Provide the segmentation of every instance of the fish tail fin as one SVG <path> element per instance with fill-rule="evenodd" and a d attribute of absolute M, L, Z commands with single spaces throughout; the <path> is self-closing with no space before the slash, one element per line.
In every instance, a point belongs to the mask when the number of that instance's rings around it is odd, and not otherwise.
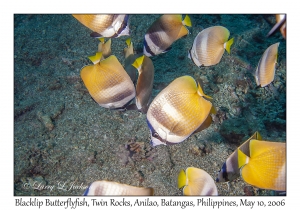
<path fill-rule="evenodd" d="M 98 38 L 101 43 L 104 44 L 104 40 L 105 41 L 104 37 L 100 37 L 102 38 Z"/>
<path fill-rule="evenodd" d="M 102 56 L 102 52 L 97 52 L 96 54 L 92 56 L 88 56 L 89 59 L 95 64 L 99 63 Z"/>
<path fill-rule="evenodd" d="M 184 25 L 191 27 L 192 25 L 190 17 L 187 15 L 186 15 L 183 21 L 182 21 Z"/>
<path fill-rule="evenodd" d="M 127 40 L 126 38 L 126 41 L 125 41 L 128 47 L 129 47 L 131 43 L 131 39 L 130 36 Z"/>
<path fill-rule="evenodd" d="M 239 149 L 238 150 L 238 167 L 240 168 L 249 162 L 249 157 L 245 154 Z"/>
<path fill-rule="evenodd" d="M 180 171 L 178 175 L 178 188 L 180 189 L 186 185 L 186 175 L 184 170 L 183 169 L 181 170 Z"/>
<path fill-rule="evenodd" d="M 135 62 L 131 65 L 133 66 L 137 69 L 139 69 L 140 68 L 142 64 L 144 59 L 144 55 L 143 55 L 139 57 L 134 61 Z"/>
<path fill-rule="evenodd" d="M 205 94 L 204 93 L 202 89 L 200 84 L 199 83 L 198 81 L 198 88 L 197 93 L 201 96 L 205 97 L 209 99 L 211 99 L 213 98 Z"/>
<path fill-rule="evenodd" d="M 230 40 L 225 43 L 225 48 L 228 53 L 229 54 L 230 54 L 230 50 L 231 46 L 233 43 L 234 42 L 234 38 L 231 38 Z"/>

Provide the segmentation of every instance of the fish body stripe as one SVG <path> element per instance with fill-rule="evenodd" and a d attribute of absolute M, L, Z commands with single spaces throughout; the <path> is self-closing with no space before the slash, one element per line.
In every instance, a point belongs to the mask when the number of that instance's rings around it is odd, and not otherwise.
<path fill-rule="evenodd" d="M 148 56 L 155 56 L 155 55 L 150 48 L 146 40 L 146 37 L 144 40 L 144 54 L 146 54 Z"/>

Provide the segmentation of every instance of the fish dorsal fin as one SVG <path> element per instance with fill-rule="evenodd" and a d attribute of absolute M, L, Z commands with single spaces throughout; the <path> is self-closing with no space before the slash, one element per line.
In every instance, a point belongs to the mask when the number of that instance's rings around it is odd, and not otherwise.
<path fill-rule="evenodd" d="M 128 47 L 130 46 L 131 42 L 131 38 L 127 38 L 129 39 L 125 39 L 127 40 L 125 41 Z"/>
<path fill-rule="evenodd" d="M 240 168 L 249 162 L 249 157 L 245 154 L 239 149 L 238 150 L 238 167 Z"/>
<path fill-rule="evenodd" d="M 139 70 L 141 67 L 144 59 L 144 55 L 143 55 L 139 57 L 134 61 L 135 62 L 131 65 L 133 66 L 137 69 Z"/>
<path fill-rule="evenodd" d="M 104 37 L 100 37 L 102 38 L 98 38 L 101 43 L 104 44 L 104 40 L 105 41 Z"/>
<path fill-rule="evenodd" d="M 200 96 L 205 97 L 209 99 L 211 99 L 213 98 L 205 94 L 204 93 L 202 89 L 200 84 L 199 83 L 198 81 L 198 87 L 197 92 Z"/>
<path fill-rule="evenodd" d="M 88 56 L 89 59 L 95 64 L 99 63 L 101 59 L 102 55 L 102 52 L 97 52 L 96 54 L 92 56 Z"/>
<path fill-rule="evenodd" d="M 182 170 L 184 169 L 180 170 L 178 177 L 178 188 L 180 189 L 185 186 L 186 186 L 186 175 L 184 170 Z"/>
<path fill-rule="evenodd" d="M 230 54 L 230 50 L 231 46 L 233 43 L 234 42 L 234 38 L 232 38 L 224 44 L 225 46 L 224 45 L 225 48 L 228 53 L 229 54 Z"/>
<path fill-rule="evenodd" d="M 104 67 L 105 66 L 114 66 L 117 68 L 115 68 L 116 70 L 122 68 L 124 69 L 122 65 L 120 63 L 115 55 L 112 55 L 107 58 L 101 61 L 100 64 L 101 65 Z"/>
<path fill-rule="evenodd" d="M 249 144 L 250 152 L 250 158 L 259 156 L 260 154 L 265 153 L 271 150 L 280 150 L 281 147 L 285 147 L 285 143 L 279 142 L 275 142 L 260 140 L 251 140 Z"/>
<path fill-rule="evenodd" d="M 190 17 L 189 17 L 187 14 L 182 22 L 183 24 L 189 27 L 193 26 L 192 25 Z"/>

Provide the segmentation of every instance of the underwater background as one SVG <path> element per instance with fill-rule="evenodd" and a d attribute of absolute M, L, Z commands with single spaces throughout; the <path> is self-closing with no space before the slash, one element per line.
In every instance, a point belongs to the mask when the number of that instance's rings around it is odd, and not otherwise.
<path fill-rule="evenodd" d="M 191 166 L 203 169 L 215 179 L 217 173 L 226 159 L 241 143 L 249 138 L 255 131 L 259 131 L 263 139 L 281 142 L 286 142 L 286 41 L 279 32 L 270 37 L 265 37 L 276 22 L 274 14 L 248 14 L 244 15 L 234 14 L 189 14 L 192 24 L 188 29 L 190 34 L 174 42 L 169 52 L 151 57 L 155 71 L 152 99 L 178 76 L 189 75 L 202 81 L 204 92 L 213 98 L 213 103 L 217 111 L 209 128 L 192 135 L 186 140 L 176 145 L 151 147 L 149 130 L 146 121 L 146 115 L 136 111 L 128 111 L 124 112 L 102 108 L 91 98 L 80 77 L 82 67 L 91 63 L 86 57 L 95 54 L 99 41 L 90 37 L 91 31 L 78 22 L 71 14 L 61 15 L 14 14 L 14 195 L 83 195 L 84 189 L 52 190 L 28 188 L 24 187 L 27 183 L 34 185 L 38 183 L 45 186 L 62 184 L 84 186 L 96 180 L 109 180 L 140 187 L 153 187 L 156 195 L 182 195 L 182 191 L 177 188 L 177 177 L 180 170 Z M 226 51 L 218 65 L 207 67 L 198 67 L 187 57 L 188 51 L 192 46 L 194 39 L 201 30 L 216 25 L 225 26 L 230 32 L 230 38 L 235 37 L 230 56 Z M 265 88 L 257 87 L 253 73 L 262 55 L 269 45 L 280 42 L 278 50 L 278 62 L 273 83 Z M 162 15 L 130 14 L 130 35 L 136 53 L 142 53 L 144 35 L 151 24 Z M 241 177 L 230 183 L 230 189 L 226 183 L 216 183 L 219 195 L 277 195 L 274 191 L 257 189 L 245 183 Z M 126 46 L 127 36 L 112 39 L 112 52 L 124 66 L 123 50 Z"/>

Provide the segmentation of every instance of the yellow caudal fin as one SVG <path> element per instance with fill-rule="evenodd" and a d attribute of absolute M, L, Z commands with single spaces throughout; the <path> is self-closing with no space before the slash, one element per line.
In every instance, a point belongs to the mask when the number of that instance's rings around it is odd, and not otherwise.
<path fill-rule="evenodd" d="M 102 38 L 98 38 L 101 43 L 104 44 L 104 40 L 105 41 L 104 37 L 100 37 Z"/>
<path fill-rule="evenodd" d="M 186 185 L 186 175 L 184 170 L 181 170 L 178 175 L 178 188 L 180 189 Z"/>
<path fill-rule="evenodd" d="M 238 151 L 238 167 L 240 168 L 249 162 L 249 157 L 243 153 L 239 148 Z"/>
<path fill-rule="evenodd" d="M 204 93 L 199 82 L 198 83 L 198 87 L 197 92 L 200 96 L 205 97 L 209 99 L 211 99 L 213 98 L 205 94 Z"/>
<path fill-rule="evenodd" d="M 234 38 L 231 38 L 230 40 L 225 43 L 225 47 L 226 51 L 230 54 L 230 50 L 231 46 L 233 43 L 234 42 Z"/>
<path fill-rule="evenodd" d="M 144 59 L 144 55 L 139 57 L 134 61 L 135 62 L 131 65 L 133 66 L 137 69 L 139 69 L 140 68 L 142 64 Z"/>
<path fill-rule="evenodd" d="M 127 40 L 125 41 L 128 47 L 130 46 L 131 42 L 131 38 L 127 38 L 129 39 L 125 39 Z"/>
<path fill-rule="evenodd" d="M 192 25 L 190 17 L 187 15 L 186 15 L 183 21 L 182 21 L 184 25 L 191 27 Z"/>
<path fill-rule="evenodd" d="M 89 59 L 95 64 L 99 63 L 102 56 L 102 52 L 97 52 L 96 54 L 92 56 L 88 56 Z"/>

